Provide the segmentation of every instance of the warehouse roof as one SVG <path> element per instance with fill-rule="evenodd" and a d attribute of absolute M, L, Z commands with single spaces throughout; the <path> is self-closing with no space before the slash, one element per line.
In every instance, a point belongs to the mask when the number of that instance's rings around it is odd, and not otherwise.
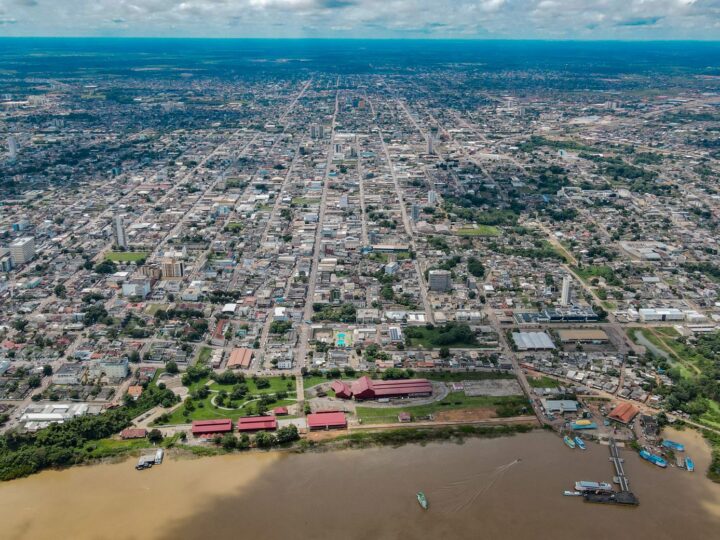
<path fill-rule="evenodd" d="M 544 332 L 514 332 L 512 335 L 515 344 L 519 350 L 544 349 L 555 349 L 555 346 L 549 336 Z"/>

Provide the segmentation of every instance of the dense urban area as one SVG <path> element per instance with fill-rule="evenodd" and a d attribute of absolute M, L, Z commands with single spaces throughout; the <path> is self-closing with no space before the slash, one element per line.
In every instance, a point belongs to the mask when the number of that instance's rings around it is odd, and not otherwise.
<path fill-rule="evenodd" d="M 518 432 L 543 426 L 573 439 L 623 442 L 632 448 L 674 460 L 673 448 L 662 445 L 661 428 L 671 422 L 700 430 L 715 448 L 708 476 L 720 481 L 720 164 L 720 75 L 717 70 L 637 67 L 502 64 L 423 60 L 409 66 L 391 54 L 362 62 L 354 56 L 326 62 L 260 53 L 237 66 L 226 56 L 160 54 L 62 52 L 61 56 L 3 50 L 0 100 L 0 479 L 11 479 L 44 469 L 158 448 L 209 454 L 242 449 L 376 443 Z"/>

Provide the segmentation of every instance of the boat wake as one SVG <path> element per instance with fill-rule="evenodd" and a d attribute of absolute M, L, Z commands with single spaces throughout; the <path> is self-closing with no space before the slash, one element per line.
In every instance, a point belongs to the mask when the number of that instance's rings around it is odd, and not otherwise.
<path fill-rule="evenodd" d="M 509 463 L 498 466 L 490 472 L 481 472 L 467 477 L 458 481 L 451 482 L 439 489 L 438 491 L 453 492 L 460 489 L 462 491 L 456 496 L 451 495 L 450 499 L 457 503 L 453 507 L 450 511 L 454 513 L 460 512 L 470 506 L 493 487 L 495 483 L 503 477 L 507 471 L 520 462 L 520 458 Z M 490 481 L 471 491 L 468 497 L 463 497 L 465 490 L 462 488 L 474 486 L 483 476 Z M 462 500 L 458 500 L 461 496 Z"/>

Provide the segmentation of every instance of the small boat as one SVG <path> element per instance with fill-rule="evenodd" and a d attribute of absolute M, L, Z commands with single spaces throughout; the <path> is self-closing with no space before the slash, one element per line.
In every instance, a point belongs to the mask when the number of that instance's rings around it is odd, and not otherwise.
<path fill-rule="evenodd" d="M 582 496 L 582 492 L 578 491 L 565 490 L 563 493 L 564 496 Z"/>
<path fill-rule="evenodd" d="M 646 460 L 655 465 L 662 468 L 667 468 L 667 461 L 661 457 L 651 453 L 646 450 L 641 450 L 639 454 L 641 458 Z"/>
<path fill-rule="evenodd" d="M 579 437 L 575 437 L 574 440 L 574 441 L 578 447 L 582 450 L 586 450 L 586 446 L 583 440 Z"/>
<path fill-rule="evenodd" d="M 574 430 L 586 430 L 595 429 L 597 428 L 597 424 L 593 422 L 582 424 L 578 422 L 573 422 L 570 427 Z"/>
<path fill-rule="evenodd" d="M 423 509 L 427 510 L 428 508 L 428 502 L 426 497 L 424 493 L 420 491 L 420 492 L 417 493 L 417 498 L 418 502 Z"/>
<path fill-rule="evenodd" d="M 694 471 L 694 464 L 693 460 L 689 457 L 686 457 L 685 460 L 685 466 L 689 473 Z"/>
<path fill-rule="evenodd" d="M 575 448 L 576 444 L 570 437 L 566 435 L 563 439 L 564 443 L 570 448 L 573 449 Z"/>

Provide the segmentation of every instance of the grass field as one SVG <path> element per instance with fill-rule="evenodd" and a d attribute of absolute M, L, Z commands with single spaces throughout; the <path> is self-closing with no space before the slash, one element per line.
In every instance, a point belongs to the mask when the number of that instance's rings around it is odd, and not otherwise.
<path fill-rule="evenodd" d="M 481 380 L 516 379 L 515 375 L 511 373 L 501 372 L 494 372 L 416 372 L 415 376 L 419 378 L 425 378 L 430 380 L 454 382 L 464 381 Z"/>
<path fill-rule="evenodd" d="M 210 347 L 204 346 L 200 348 L 198 353 L 197 362 L 200 363 L 205 363 L 209 360 L 212 353 L 212 349 Z"/>
<path fill-rule="evenodd" d="M 150 254 L 147 252 L 111 252 L 106 255 L 106 259 L 115 262 L 135 262 L 146 259 Z"/>
<path fill-rule="evenodd" d="M 539 378 L 527 377 L 527 380 L 530 386 L 534 388 L 556 388 L 560 386 L 560 383 L 556 380 L 552 378 L 543 375 Z"/>
<path fill-rule="evenodd" d="M 420 346 L 426 349 L 440 348 L 442 346 L 433 344 L 440 335 L 440 330 L 438 326 L 431 329 L 424 327 L 414 327 L 412 331 L 419 334 L 417 337 L 406 336 L 409 342 L 409 346 L 414 347 Z M 455 341 L 456 342 L 449 343 L 445 346 L 451 347 L 474 348 L 479 348 L 478 344 L 473 342 Z"/>
<path fill-rule="evenodd" d="M 374 408 L 376 407 L 356 407 L 356 414 L 365 424 L 390 423 L 398 423 L 397 415 L 401 412 L 409 412 L 413 418 L 421 418 L 447 410 L 493 408 L 503 407 L 505 414 L 500 416 L 520 415 L 522 409 L 528 406 L 527 399 L 523 396 L 494 397 L 490 396 L 467 396 L 461 391 L 456 392 L 450 392 L 444 400 L 426 405 Z"/>
<path fill-rule="evenodd" d="M 500 236 L 500 230 L 496 227 L 488 225 L 478 225 L 480 226 L 461 228 L 456 231 L 459 236 Z"/>

